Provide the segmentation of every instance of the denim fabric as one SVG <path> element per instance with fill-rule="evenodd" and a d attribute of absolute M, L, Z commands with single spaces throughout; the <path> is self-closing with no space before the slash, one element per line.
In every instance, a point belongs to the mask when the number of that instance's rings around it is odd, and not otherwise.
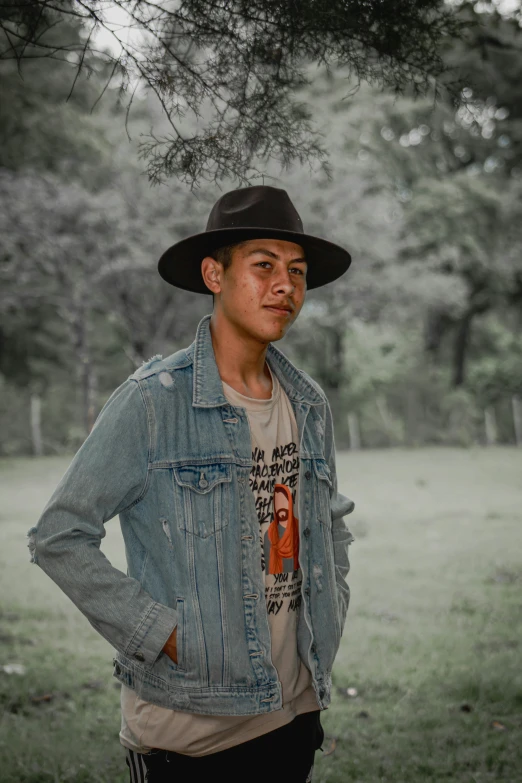
<path fill-rule="evenodd" d="M 250 430 L 245 408 L 231 406 L 225 397 L 215 358 L 207 315 L 199 322 L 194 343 L 164 359 L 155 357 L 132 374 L 113 392 L 34 526 L 28 533 L 31 561 L 39 565 L 65 592 L 94 627 L 115 649 L 114 676 L 149 702 L 172 709 L 214 715 L 253 715 L 281 709 L 283 691 L 270 655 L 271 645 L 260 560 L 259 522 L 248 480 L 252 462 Z M 320 386 L 270 343 L 266 360 L 288 395 L 296 417 L 300 439 L 299 518 L 303 600 L 299 612 L 297 638 L 299 654 L 310 670 L 320 709 L 330 704 L 332 667 L 341 640 L 350 594 L 346 579 L 350 566 L 347 549 L 353 538 L 342 517 L 353 510 L 354 502 L 338 492 L 332 412 Z M 128 564 L 127 575 L 113 567 L 100 548 L 107 520 L 119 514 Z M 178 664 L 161 650 L 177 625 Z"/>

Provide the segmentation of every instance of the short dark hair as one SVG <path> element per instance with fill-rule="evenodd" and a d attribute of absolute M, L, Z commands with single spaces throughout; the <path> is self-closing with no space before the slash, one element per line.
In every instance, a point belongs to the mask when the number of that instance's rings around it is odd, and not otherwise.
<path fill-rule="evenodd" d="M 218 262 L 222 264 L 224 271 L 225 271 L 231 266 L 234 248 L 242 246 L 247 240 L 244 241 L 232 243 L 218 248 L 209 254 Z M 212 298 L 214 303 L 214 295 L 212 292 Z"/>
<path fill-rule="evenodd" d="M 242 243 L 234 243 L 224 246 L 220 247 L 212 253 L 212 257 L 217 261 L 221 263 L 225 271 L 229 268 L 232 262 L 233 249 Z"/>

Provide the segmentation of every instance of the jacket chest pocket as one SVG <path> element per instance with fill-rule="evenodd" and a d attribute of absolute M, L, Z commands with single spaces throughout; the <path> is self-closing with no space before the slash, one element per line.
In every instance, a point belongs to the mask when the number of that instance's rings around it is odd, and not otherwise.
<path fill-rule="evenodd" d="M 315 459 L 313 462 L 313 467 L 316 479 L 316 511 L 318 520 L 327 527 L 331 528 L 332 524 L 331 513 L 331 504 L 330 495 L 333 484 L 330 469 L 325 459 Z"/>
<path fill-rule="evenodd" d="M 173 467 L 173 481 L 178 522 L 179 527 L 189 533 L 202 538 L 211 536 L 228 525 L 231 507 L 232 465 L 220 463 L 210 463 L 202 465 L 186 465 Z"/>

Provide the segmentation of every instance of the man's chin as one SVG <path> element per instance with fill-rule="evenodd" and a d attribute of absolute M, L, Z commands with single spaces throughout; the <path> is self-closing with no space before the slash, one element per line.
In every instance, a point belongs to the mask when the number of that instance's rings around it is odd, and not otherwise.
<path fill-rule="evenodd" d="M 278 340 L 282 339 L 288 330 L 290 324 L 286 323 L 277 324 L 272 325 L 267 325 L 265 332 L 270 335 L 268 339 L 272 342 Z"/>
<path fill-rule="evenodd" d="M 286 329 L 279 327 L 273 327 L 265 326 L 264 328 L 260 328 L 256 330 L 256 335 L 259 340 L 267 343 L 276 341 L 281 339 L 285 336 Z"/>

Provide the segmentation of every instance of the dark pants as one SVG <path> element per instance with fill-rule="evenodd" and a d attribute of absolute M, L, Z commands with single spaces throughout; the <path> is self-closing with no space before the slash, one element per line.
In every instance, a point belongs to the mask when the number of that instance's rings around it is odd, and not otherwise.
<path fill-rule="evenodd" d="M 240 744 L 216 753 L 195 757 L 159 749 L 147 754 L 139 754 L 127 749 L 126 763 L 129 768 L 131 783 L 204 783 L 223 780 L 229 783 L 264 783 L 268 781 L 290 783 L 304 783 L 311 781 L 315 751 L 320 748 L 324 739 L 324 733 L 320 719 L 320 710 L 314 710 L 297 716 L 293 721 L 282 727 Z"/>

